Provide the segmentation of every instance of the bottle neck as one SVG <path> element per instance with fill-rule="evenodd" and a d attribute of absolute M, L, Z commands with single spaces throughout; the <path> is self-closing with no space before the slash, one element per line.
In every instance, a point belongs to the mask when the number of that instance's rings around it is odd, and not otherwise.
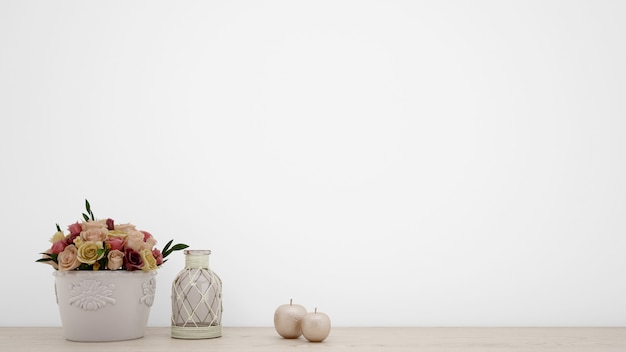
<path fill-rule="evenodd" d="M 209 267 L 209 256 L 208 254 L 206 255 L 186 255 L 185 262 L 185 267 L 186 269 L 193 268 L 203 268 L 208 269 Z"/>

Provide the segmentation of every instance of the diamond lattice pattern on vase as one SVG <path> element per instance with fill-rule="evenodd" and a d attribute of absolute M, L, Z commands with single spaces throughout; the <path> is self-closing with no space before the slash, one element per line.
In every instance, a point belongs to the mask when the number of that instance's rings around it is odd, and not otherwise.
<path fill-rule="evenodd" d="M 188 268 L 177 277 L 173 285 L 173 305 L 172 324 L 176 326 L 189 327 L 219 326 L 221 322 L 222 305 L 221 300 L 221 288 L 222 284 L 220 279 L 216 274 L 209 270 L 201 268 Z"/>

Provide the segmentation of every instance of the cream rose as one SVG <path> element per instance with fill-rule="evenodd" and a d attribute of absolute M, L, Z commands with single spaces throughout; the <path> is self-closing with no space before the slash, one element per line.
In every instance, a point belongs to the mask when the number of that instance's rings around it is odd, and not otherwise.
<path fill-rule="evenodd" d="M 140 251 L 140 255 L 142 259 L 144 264 L 141 270 L 147 271 L 157 269 L 156 260 L 153 255 L 151 250 L 145 249 L 144 249 Z"/>
<path fill-rule="evenodd" d="M 129 232 L 126 238 L 125 248 L 130 248 L 137 252 L 140 252 L 144 245 L 144 235 L 142 232 L 135 230 Z"/>
<path fill-rule="evenodd" d="M 60 253 L 59 253 L 57 258 L 58 264 L 58 270 L 63 271 L 72 270 L 78 267 L 82 263 L 78 259 L 77 252 L 78 252 L 77 248 L 73 245 L 69 245 Z"/>
<path fill-rule="evenodd" d="M 65 238 L 65 234 L 61 231 L 57 231 L 50 239 L 51 244 L 52 243 L 55 243 L 59 241 L 64 239 Z"/>
<path fill-rule="evenodd" d="M 91 241 L 95 242 L 99 241 L 103 241 L 107 238 L 108 232 L 109 231 L 105 228 L 93 228 L 81 232 L 80 237 L 85 241 Z"/>
<path fill-rule="evenodd" d="M 124 259 L 124 253 L 119 250 L 111 250 L 108 255 L 108 261 L 107 268 L 111 270 L 117 270 L 122 268 Z"/>
<path fill-rule="evenodd" d="M 127 235 L 127 233 L 119 230 L 109 230 L 108 233 L 108 237 L 116 237 L 125 238 Z"/>
<path fill-rule="evenodd" d="M 102 242 L 98 242 L 86 241 L 78 248 L 77 253 L 78 260 L 82 263 L 88 264 L 90 265 L 101 259 L 104 255 L 104 248 Z"/>
<path fill-rule="evenodd" d="M 80 236 L 77 236 L 73 241 L 73 242 L 76 247 L 76 248 L 80 248 L 83 245 L 84 241 Z"/>

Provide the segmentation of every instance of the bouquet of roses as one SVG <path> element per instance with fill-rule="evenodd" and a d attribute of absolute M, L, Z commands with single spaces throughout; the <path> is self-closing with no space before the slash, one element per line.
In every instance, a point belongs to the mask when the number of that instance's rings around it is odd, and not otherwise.
<path fill-rule="evenodd" d="M 62 231 L 57 223 L 56 227 L 57 231 L 50 240 L 52 247 L 43 253 L 43 257 L 36 261 L 50 264 L 57 270 L 63 271 L 76 270 L 125 270 L 129 271 L 140 270 L 148 271 L 156 269 L 166 261 L 166 257 L 174 251 L 181 250 L 187 248 L 186 244 L 173 244 L 171 239 L 162 250 L 155 248 L 157 242 L 151 234 L 146 231 L 137 230 L 133 224 L 117 224 L 110 218 L 97 221 L 87 200 L 85 201 L 87 213 L 82 213 L 84 221 L 69 225 L 67 235 Z"/>

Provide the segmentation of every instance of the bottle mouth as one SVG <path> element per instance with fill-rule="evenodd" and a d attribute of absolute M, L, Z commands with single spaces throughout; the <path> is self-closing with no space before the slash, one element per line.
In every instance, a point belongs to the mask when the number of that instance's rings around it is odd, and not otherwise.
<path fill-rule="evenodd" d="M 184 250 L 184 254 L 187 255 L 193 255 L 191 256 L 198 255 L 209 255 L 211 254 L 211 250 Z"/>

